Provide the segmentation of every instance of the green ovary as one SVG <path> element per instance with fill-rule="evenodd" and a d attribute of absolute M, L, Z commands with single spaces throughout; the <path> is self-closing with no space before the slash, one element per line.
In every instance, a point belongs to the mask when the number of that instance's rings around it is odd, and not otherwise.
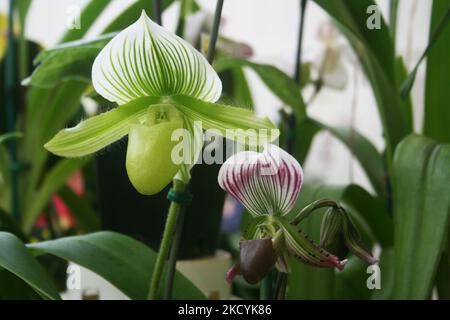
<path fill-rule="evenodd" d="M 168 185 L 179 169 L 179 165 L 174 163 L 171 156 L 172 150 L 178 142 L 171 140 L 172 132 L 183 127 L 183 123 L 180 117 L 173 115 L 173 110 L 168 106 L 159 106 L 155 108 L 151 107 L 146 124 L 136 124 L 131 126 L 129 134 L 128 146 L 126 160 L 126 167 L 129 178 L 132 184 L 140 194 L 151 195 L 158 193 Z"/>

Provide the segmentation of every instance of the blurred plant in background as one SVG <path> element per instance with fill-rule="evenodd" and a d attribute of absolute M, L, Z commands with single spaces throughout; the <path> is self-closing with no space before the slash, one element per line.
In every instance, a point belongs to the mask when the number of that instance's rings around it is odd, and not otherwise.
<path fill-rule="evenodd" d="M 301 22 L 308 13 L 308 2 L 314 2 L 329 14 L 337 29 L 326 26 L 319 32 L 324 44 L 322 58 L 302 56 L 302 26 L 300 22 L 298 49 L 294 54 L 298 63 L 291 77 L 273 66 L 247 60 L 253 51 L 248 46 L 217 36 L 221 9 L 211 19 L 193 0 L 159 1 L 137 0 L 116 17 L 93 40 L 84 39 L 100 14 L 109 6 L 109 0 L 88 1 L 81 14 L 84 28 L 66 31 L 57 46 L 43 50 L 26 39 L 23 32 L 31 0 L 16 0 L 8 17 L 19 17 L 7 30 L 0 35 L 0 50 L 7 42 L 7 50 L 1 61 L 0 127 L 0 231 L 0 262 L 0 298 L 59 298 L 59 289 L 52 279 L 59 273 L 46 262 L 40 264 L 32 254 L 42 257 L 48 254 L 80 264 L 102 276 L 132 299 L 146 299 L 156 254 L 153 250 L 132 238 L 112 232 L 95 232 L 112 219 L 125 226 L 124 232 L 157 248 L 164 224 L 168 203 L 165 197 L 167 191 L 145 200 L 139 197 L 119 171 L 124 168 L 125 154 L 120 142 L 95 159 L 60 159 L 49 154 L 42 146 L 61 129 L 75 124 L 88 116 L 81 103 L 87 98 L 109 109 L 117 106 L 95 93 L 91 81 L 91 69 L 97 55 L 117 33 L 133 23 L 144 8 L 156 22 L 161 20 L 161 13 L 174 2 L 180 2 L 180 14 L 176 31 L 203 53 L 216 56 L 213 66 L 222 81 L 223 93 L 219 104 L 231 103 L 249 108 L 254 104 L 244 71 L 251 68 L 282 102 L 283 120 L 280 125 L 282 143 L 298 162 L 303 163 L 318 132 L 328 131 L 345 145 L 362 167 L 372 187 L 373 193 L 357 185 L 330 186 L 308 181 L 302 185 L 302 193 L 286 219 L 292 221 L 295 214 L 320 199 L 330 199 L 350 213 L 352 224 L 360 231 L 363 243 L 375 249 L 381 271 L 381 290 L 370 291 L 366 286 L 367 264 L 356 259 L 344 248 L 336 248 L 340 259 L 349 259 L 344 270 L 316 269 L 290 260 L 291 273 L 285 284 L 287 299 L 429 299 L 434 287 L 440 299 L 450 298 L 449 276 L 450 268 L 448 237 L 450 208 L 449 173 L 450 150 L 448 73 L 450 45 L 450 0 L 433 0 L 428 48 L 424 48 L 423 57 L 411 71 L 406 69 L 402 59 L 395 51 L 396 20 L 399 0 L 390 0 L 389 24 L 382 20 L 380 29 L 370 30 L 366 28 L 367 8 L 375 3 L 371 0 L 299 0 Z M 384 149 L 380 153 L 371 142 L 352 127 L 331 127 L 313 118 L 303 97 L 309 85 L 316 92 L 325 87 L 341 88 L 347 84 L 348 75 L 341 64 L 348 48 L 352 50 L 375 96 L 383 129 Z M 177 255 L 190 258 L 211 254 L 216 249 L 224 194 L 216 184 L 218 168 L 195 166 L 190 191 L 195 194 L 210 192 L 210 197 L 195 197 L 186 210 L 183 241 L 179 240 L 187 254 L 180 251 Z M 427 63 L 423 128 L 413 132 L 413 102 L 409 94 L 420 63 Z M 250 286 L 237 278 L 233 285 L 234 294 L 244 298 L 256 298 L 260 290 L 273 293 L 280 286 L 280 276 L 270 273 L 262 286 Z M 203 294 L 180 273 L 173 271 L 173 298 L 204 298 Z M 320 239 L 322 222 L 336 215 L 319 208 L 315 214 L 302 222 L 302 230 L 313 238 Z M 227 248 L 239 257 L 239 235 L 250 221 L 248 215 L 242 215 L 241 230 L 222 237 Z M 57 212 L 67 212 L 61 202 L 69 209 L 75 223 L 66 230 Z M 75 173 L 84 186 L 83 196 L 66 182 Z M 141 217 L 151 216 L 153 220 L 129 218 L 139 213 Z M 205 52 L 211 43 L 217 44 L 216 50 Z M 119 218 L 113 209 L 129 214 Z M 336 38 L 338 33 L 347 40 L 344 44 Z M 158 292 L 159 296 L 169 297 L 170 293 Z M 26 245 L 33 239 L 42 241 Z"/>

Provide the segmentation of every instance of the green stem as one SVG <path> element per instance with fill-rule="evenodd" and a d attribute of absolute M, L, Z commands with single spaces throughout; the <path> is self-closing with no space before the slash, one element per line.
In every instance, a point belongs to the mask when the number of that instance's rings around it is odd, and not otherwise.
<path fill-rule="evenodd" d="M 286 294 L 287 282 L 288 278 L 288 274 L 283 272 L 279 272 L 275 289 L 275 299 L 278 300 L 285 300 Z"/>
<path fill-rule="evenodd" d="M 153 0 L 153 11 L 155 22 L 160 25 L 162 25 L 162 0 Z"/>
<path fill-rule="evenodd" d="M 223 6 L 224 0 L 217 0 L 217 2 L 215 12 L 212 29 L 211 31 L 208 48 L 207 59 L 210 64 L 213 62 L 215 53 L 216 45 L 221 17 Z"/>
<path fill-rule="evenodd" d="M 181 206 L 179 203 L 172 201 L 169 209 L 165 227 L 156 262 L 152 276 L 149 293 L 148 294 L 148 299 L 152 300 L 156 299 L 159 291 L 159 288 L 163 273 L 163 271 L 172 241 L 176 224 L 180 213 Z M 173 188 L 175 192 L 179 193 L 183 193 L 186 188 L 186 184 L 179 180 L 173 180 Z"/>
<path fill-rule="evenodd" d="M 340 208 L 340 207 L 335 201 L 327 199 L 320 199 L 322 200 L 317 200 L 313 202 L 301 210 L 291 222 L 292 225 L 297 225 L 303 220 L 309 216 L 313 211 L 323 208 L 330 207 L 336 208 Z"/>
<path fill-rule="evenodd" d="M 268 300 L 272 299 L 273 283 L 273 277 L 274 271 L 272 271 L 262 280 L 260 288 L 260 300 Z"/>
<path fill-rule="evenodd" d="M 8 28 L 8 45 L 5 63 L 5 106 L 7 118 L 7 132 L 15 132 L 16 112 L 16 93 L 17 77 L 15 67 L 16 69 L 16 55 L 15 42 L 13 30 L 14 22 L 14 1 L 10 0 L 9 3 Z M 18 182 L 17 159 L 16 141 L 12 139 L 9 143 L 9 148 L 11 160 L 10 170 L 11 172 L 11 212 L 13 217 L 17 220 L 19 220 L 18 196 Z"/>
<path fill-rule="evenodd" d="M 172 293 L 173 289 L 174 279 L 176 268 L 176 264 L 178 257 L 178 255 L 181 239 L 184 223 L 185 211 L 185 207 L 182 207 L 179 214 L 174 233 L 174 238 L 170 250 L 168 268 L 165 285 L 164 298 L 166 300 L 170 300 L 172 297 Z"/>
<path fill-rule="evenodd" d="M 395 46 L 396 41 L 396 37 L 397 17 L 399 3 L 399 0 L 390 0 L 389 17 L 389 24 L 391 37 L 393 41 L 393 42 Z"/>
<path fill-rule="evenodd" d="M 176 29 L 176 34 L 181 37 L 183 37 L 185 26 L 186 21 L 186 17 L 192 12 L 193 1 L 191 0 L 180 0 L 180 12 L 178 21 Z"/>
<path fill-rule="evenodd" d="M 300 88 L 302 74 L 301 73 L 302 58 L 301 54 L 302 52 L 302 48 L 304 25 L 305 10 L 306 8 L 307 0 L 300 0 L 300 15 L 297 46 L 296 55 L 294 74 L 294 79 Z M 296 129 L 297 121 L 295 112 L 292 112 L 287 115 L 286 119 L 287 131 L 287 140 L 286 151 L 291 154 L 295 153 L 294 152 L 296 139 Z"/>
<path fill-rule="evenodd" d="M 169 225 L 170 213 L 174 204 L 172 201 L 172 203 L 169 212 L 168 220 L 166 224 L 166 234 L 167 228 L 171 228 L 173 233 L 173 239 L 169 242 L 170 252 L 168 270 L 166 278 L 164 294 L 164 299 L 170 299 L 172 294 L 173 284 L 176 267 L 176 264 L 179 248 L 183 228 L 184 216 L 184 207 L 178 206 L 177 210 L 177 217 L 175 222 L 171 221 Z M 223 5 L 223 0 L 218 0 L 212 29 L 210 37 L 210 41 L 208 51 L 208 60 L 210 64 L 213 61 L 218 32 Z M 184 28 L 184 21 L 186 16 L 191 12 L 192 2 L 191 0 L 182 0 L 179 23 L 177 29 L 177 34 L 180 35 Z M 183 185 L 183 190 L 178 190 L 174 187 L 176 191 L 184 192 L 187 188 L 187 185 Z M 153 295 L 156 295 L 158 288 L 154 288 L 153 291 L 154 291 Z M 156 276 L 162 277 L 162 271 L 159 271 L 160 275 L 154 275 L 154 279 Z M 159 285 L 160 280 L 153 280 L 158 282 L 155 286 Z M 167 257 L 167 252 L 163 254 Z M 162 249 L 163 244 L 161 244 Z"/>

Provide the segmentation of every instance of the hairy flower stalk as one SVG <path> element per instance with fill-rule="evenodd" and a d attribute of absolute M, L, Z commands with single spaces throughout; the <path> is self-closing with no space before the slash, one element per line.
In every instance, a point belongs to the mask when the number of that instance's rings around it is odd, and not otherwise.
<path fill-rule="evenodd" d="M 298 197 L 303 180 L 303 172 L 299 163 L 285 151 L 274 145 L 266 145 L 261 153 L 249 151 L 239 153 L 228 159 L 220 170 L 218 181 L 221 187 L 241 202 L 246 208 L 253 218 L 242 237 L 239 261 L 228 271 L 226 279 L 231 282 L 238 275 L 242 275 L 247 282 L 254 284 L 262 280 L 274 265 L 280 272 L 289 273 L 290 269 L 287 256 L 294 256 L 304 263 L 318 268 L 331 267 L 343 270 L 347 260 L 341 260 L 326 249 L 343 234 L 346 245 L 352 252 L 360 258 L 370 263 L 377 262 L 359 243 L 359 234 L 348 213 L 343 207 L 331 200 L 320 200 L 309 205 L 297 215 L 294 220 L 288 221 L 286 216 L 292 209 Z M 316 244 L 312 239 L 299 228 L 298 224 L 316 210 L 327 207 L 331 208 L 324 218 L 322 226 L 320 245 Z"/>
<path fill-rule="evenodd" d="M 174 186 L 168 196 L 172 202 L 152 281 L 149 298 L 153 299 L 157 297 L 163 269 L 172 240 L 174 227 L 180 206 L 185 205 L 186 195 L 184 190 L 190 179 L 190 172 L 197 160 L 203 144 L 202 129 L 214 129 L 225 137 L 228 130 L 239 130 L 240 134 L 234 136 L 256 146 L 277 138 L 278 131 L 269 119 L 256 116 L 252 111 L 217 103 L 222 91 L 222 84 L 216 72 L 203 56 L 183 39 L 171 33 L 155 23 L 143 11 L 141 17 L 133 24 L 118 34 L 104 47 L 95 60 L 92 69 L 92 80 L 95 90 L 107 100 L 117 103 L 118 107 L 83 121 L 73 128 L 62 130 L 44 146 L 51 152 L 57 155 L 67 157 L 79 157 L 93 154 L 127 135 L 128 139 L 126 166 L 129 179 L 138 192 L 147 195 L 152 195 L 161 191 L 173 180 Z M 174 147 L 179 141 L 172 141 L 173 133 L 179 129 L 186 130 L 189 134 L 187 155 L 180 164 L 171 158 Z"/>

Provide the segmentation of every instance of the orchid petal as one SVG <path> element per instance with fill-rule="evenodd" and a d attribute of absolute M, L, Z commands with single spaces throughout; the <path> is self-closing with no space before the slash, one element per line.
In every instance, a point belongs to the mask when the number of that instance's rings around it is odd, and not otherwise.
<path fill-rule="evenodd" d="M 204 101 L 213 102 L 217 101 L 221 95 L 222 85 L 218 75 L 203 56 L 184 40 L 161 27 L 155 23 L 143 12 L 139 20 L 121 32 L 110 41 L 100 53 L 95 60 L 92 71 L 92 78 L 94 87 L 98 93 L 108 100 L 122 104 L 143 96 L 167 96 L 179 94 L 191 96 Z"/>
<path fill-rule="evenodd" d="M 303 263 L 317 267 L 335 267 L 340 270 L 344 269 L 345 261 L 340 261 L 339 258 L 331 254 L 324 249 L 314 243 L 312 239 L 302 231 L 289 223 L 284 217 L 276 217 L 276 219 L 283 231 L 286 246 L 289 252 L 303 262 Z"/>
<path fill-rule="evenodd" d="M 148 109 L 150 105 L 158 103 L 161 98 L 151 97 L 143 97 L 130 102 L 125 105 L 116 108 L 112 110 L 93 117 L 81 122 L 76 126 L 72 128 L 62 130 L 57 134 L 48 142 L 44 146 L 47 150 L 57 155 L 65 157 L 80 157 L 94 153 L 120 139 L 129 133 L 131 123 L 138 123 L 144 121 Z"/>
<path fill-rule="evenodd" d="M 252 215 L 257 216 L 271 214 L 287 214 L 293 207 L 295 203 L 303 181 L 303 173 L 300 164 L 289 154 L 275 145 L 266 145 L 263 152 L 259 153 L 251 151 L 246 151 L 238 153 L 228 159 L 221 168 L 219 172 L 218 182 L 221 187 L 240 201 Z"/>

